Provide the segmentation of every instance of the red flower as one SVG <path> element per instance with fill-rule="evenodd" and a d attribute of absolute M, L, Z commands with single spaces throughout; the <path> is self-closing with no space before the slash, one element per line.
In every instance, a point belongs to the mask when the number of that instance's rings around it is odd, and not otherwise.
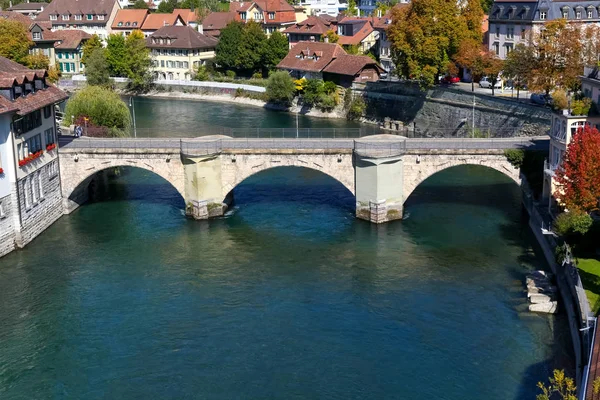
<path fill-rule="evenodd" d="M 4 174 L 4 172 L 2 168 L 0 168 L 0 175 L 3 174 Z"/>
<path fill-rule="evenodd" d="M 46 150 L 49 151 L 54 150 L 56 148 L 56 144 L 55 143 L 51 143 L 46 146 Z"/>

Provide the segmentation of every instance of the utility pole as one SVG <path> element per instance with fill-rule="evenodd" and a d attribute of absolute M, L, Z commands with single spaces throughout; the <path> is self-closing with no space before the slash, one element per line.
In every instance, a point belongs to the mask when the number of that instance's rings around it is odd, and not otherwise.
<path fill-rule="evenodd" d="M 133 119 L 134 137 L 137 138 L 136 120 L 134 103 L 133 96 L 131 96 L 130 99 L 130 105 L 132 108 Z"/>
<path fill-rule="evenodd" d="M 299 138 L 299 132 L 298 115 L 298 110 L 296 110 L 296 138 Z"/>
<path fill-rule="evenodd" d="M 475 97 L 473 94 L 473 101 L 472 118 L 472 135 L 474 139 L 475 133 Z"/>

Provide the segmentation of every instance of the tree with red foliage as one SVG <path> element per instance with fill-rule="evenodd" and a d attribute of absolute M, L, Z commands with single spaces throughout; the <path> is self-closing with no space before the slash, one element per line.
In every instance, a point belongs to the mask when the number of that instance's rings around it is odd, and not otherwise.
<path fill-rule="evenodd" d="M 557 169 L 556 178 L 559 187 L 556 196 L 559 202 L 569 211 L 584 212 L 588 213 L 597 209 L 600 196 L 600 131 L 588 125 L 581 128 L 574 134 L 564 156 L 561 166 Z"/>

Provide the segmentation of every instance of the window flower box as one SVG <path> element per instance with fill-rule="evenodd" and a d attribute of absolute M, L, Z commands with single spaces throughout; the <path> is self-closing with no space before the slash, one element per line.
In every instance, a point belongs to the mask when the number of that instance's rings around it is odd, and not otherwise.
<path fill-rule="evenodd" d="M 0 175 L 4 174 L 3 168 L 0 168 Z"/>
<path fill-rule="evenodd" d="M 20 168 L 30 163 L 41 156 L 43 154 L 43 150 L 40 150 L 36 152 L 31 154 L 18 162 Z"/>
<path fill-rule="evenodd" d="M 56 148 L 56 144 L 55 143 L 51 143 L 46 146 L 46 150 L 49 151 L 54 150 Z"/>

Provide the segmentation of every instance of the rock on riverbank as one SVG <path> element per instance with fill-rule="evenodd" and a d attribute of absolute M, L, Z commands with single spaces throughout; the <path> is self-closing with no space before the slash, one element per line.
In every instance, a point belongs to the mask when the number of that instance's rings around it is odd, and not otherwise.
<path fill-rule="evenodd" d="M 542 271 L 534 271 L 526 277 L 527 296 L 531 304 L 529 306 L 529 310 L 533 312 L 549 313 L 553 314 L 557 312 L 558 306 L 557 295 L 558 291 L 556 286 L 552 285 L 552 274 Z"/>

